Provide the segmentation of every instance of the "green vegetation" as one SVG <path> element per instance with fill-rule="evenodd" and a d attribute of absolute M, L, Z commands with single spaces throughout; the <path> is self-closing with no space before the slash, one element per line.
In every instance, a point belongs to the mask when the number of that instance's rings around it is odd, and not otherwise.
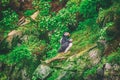
<path fill-rule="evenodd" d="M 3 19 L 0 21 L 1 30 L 2 29 L 7 30 L 11 30 L 16 28 L 17 27 L 16 22 L 17 20 L 18 22 L 18 16 L 13 10 L 9 9 L 8 10 L 2 11 L 3 16 L 2 14 Z"/>
<path fill-rule="evenodd" d="M 78 78 L 82 79 L 83 80 L 87 77 L 92 75 L 96 75 L 97 70 L 98 68 L 102 68 L 103 65 L 108 62 L 112 64 L 120 64 L 120 47 L 119 49 L 120 43 L 120 37 L 119 39 L 120 31 L 119 25 L 120 21 L 120 8 L 119 0 L 64 0 L 33 0 L 32 5 L 33 6 L 28 6 L 31 3 L 27 2 L 23 2 L 25 3 L 21 5 L 19 1 L 15 0 L 13 1 L 20 4 L 14 4 L 13 6 L 9 6 L 12 4 L 12 0 L 1 0 L 0 3 L 0 59 L 0 72 L 1 70 L 0 76 L 0 80 L 4 80 L 9 79 L 18 80 L 18 78 L 21 80 L 23 79 L 22 76 L 23 73 L 27 76 L 28 80 L 37 80 L 39 76 L 34 76 L 33 74 L 36 69 L 39 65 L 46 65 L 52 68 L 52 70 L 51 74 L 47 76 L 44 80 L 72 80 L 73 77 L 75 80 L 79 80 Z M 45 63 L 45 61 L 53 58 L 57 56 L 58 54 L 58 50 L 60 47 L 60 40 L 64 33 L 65 32 L 70 32 L 70 38 L 74 39 L 73 40 L 73 44 L 72 48 L 68 51 L 68 55 L 60 54 L 61 56 L 59 57 L 64 57 L 66 58 L 61 60 L 63 61 L 54 61 L 48 64 Z M 103 56 L 100 55 L 101 59 L 99 63 L 95 65 L 91 65 L 93 64 L 90 62 L 90 56 L 89 52 L 93 50 L 95 48 L 101 49 L 101 47 L 106 51 L 100 51 L 102 55 Z M 26 22 L 27 20 L 31 22 L 24 25 L 18 25 L 16 24 L 20 23 L 19 19 L 24 16 L 25 18 L 22 22 L 22 24 Z M 22 33 L 20 36 L 16 34 L 8 35 L 12 30 L 21 31 Z M 101 39 L 105 39 L 107 43 L 99 43 L 101 44 L 100 48 L 97 44 L 97 42 Z M 35 20 L 31 18 L 31 14 L 32 15 L 37 11 L 39 11 L 38 15 L 34 15 L 35 19 Z M 71 64 L 72 62 L 73 66 L 71 68 Z M 91 46 L 95 46 L 92 49 Z M 18 76 L 16 73 L 18 70 Z M 62 71 L 63 73 L 64 76 L 62 76 Z M 26 5 L 28 8 L 28 9 L 26 9 Z M 31 7 L 33 9 L 29 9 Z M 13 7 L 14 5 L 15 9 Z M 9 76 L 11 75 L 12 77 Z M 42 80 L 44 79 L 39 79 Z"/>
<path fill-rule="evenodd" d="M 120 64 L 120 49 L 118 49 L 117 52 L 113 52 L 110 56 L 106 57 L 108 58 L 108 62 L 113 63 L 115 63 Z"/>
<path fill-rule="evenodd" d="M 15 64 L 19 62 L 22 62 L 23 61 L 31 58 L 31 53 L 26 46 L 21 46 L 16 48 L 12 51 L 10 52 L 12 53 L 10 53 L 6 56 L 7 55 L 3 56 L 5 55 L 1 56 L 1 60 L 4 60 L 2 61 L 9 64 Z M 3 58 L 4 59 L 2 59 L 2 58 Z"/>

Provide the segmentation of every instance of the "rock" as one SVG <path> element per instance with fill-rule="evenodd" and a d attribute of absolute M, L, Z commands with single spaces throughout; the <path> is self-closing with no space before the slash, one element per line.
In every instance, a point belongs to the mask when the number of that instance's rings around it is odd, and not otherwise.
<path fill-rule="evenodd" d="M 26 19 L 24 20 L 26 21 L 19 26 L 23 26 L 31 22 L 29 21 L 31 20 Z"/>
<path fill-rule="evenodd" d="M 61 73 L 56 80 L 67 80 L 76 79 L 74 78 L 75 76 L 75 72 L 67 71 L 61 71 Z"/>
<path fill-rule="evenodd" d="M 20 40 L 20 39 L 22 36 L 22 31 L 14 30 L 9 33 L 8 34 L 0 43 L 0 50 L 1 54 L 4 54 L 9 52 L 9 50 L 21 43 Z"/>
<path fill-rule="evenodd" d="M 13 45 L 18 43 L 18 38 L 19 40 L 22 36 L 22 32 L 20 31 L 15 30 L 11 31 L 8 35 L 6 39 L 6 43 L 7 41 L 8 43 L 9 48 L 11 48 Z"/>
<path fill-rule="evenodd" d="M 29 78 L 27 71 L 27 68 L 25 67 L 21 69 L 18 65 L 15 66 L 11 65 L 13 66 L 9 66 L 9 71 L 5 72 L 7 73 L 7 77 L 10 78 L 7 80 L 30 80 L 30 76 Z M 6 69 L 7 71 L 7 68 Z"/>
<path fill-rule="evenodd" d="M 32 15 L 30 16 L 31 18 L 32 19 L 36 21 L 36 19 L 39 13 L 39 10 L 37 11 Z"/>
<path fill-rule="evenodd" d="M 104 53 L 108 45 L 107 46 L 107 42 L 103 36 L 101 40 L 100 38 L 97 42 L 97 45 L 99 49 L 100 49 L 102 53 Z"/>
<path fill-rule="evenodd" d="M 30 79 L 27 72 L 26 68 L 21 70 L 22 80 L 30 80 Z"/>
<path fill-rule="evenodd" d="M 31 21 L 23 16 L 24 17 L 20 18 L 17 24 L 19 26 L 23 26 L 31 22 Z M 36 19 L 39 13 L 39 10 L 37 11 L 33 14 L 30 16 L 32 20 L 36 21 Z"/>
<path fill-rule="evenodd" d="M 89 51 L 88 55 L 89 53 L 89 58 L 91 61 L 90 62 L 94 65 L 100 62 L 101 58 L 101 54 L 99 49 L 95 48 L 96 49 L 91 49 L 93 50 Z"/>
<path fill-rule="evenodd" d="M 120 69 L 120 66 L 117 64 L 113 64 L 113 65 L 112 67 L 111 63 L 106 63 L 104 69 L 105 69 L 104 72 L 104 80 L 119 80 L 120 78 L 120 71 L 119 73 Z"/>
<path fill-rule="evenodd" d="M 20 18 L 17 24 L 19 26 L 25 22 L 25 17 L 24 16 Z"/>
<path fill-rule="evenodd" d="M 55 80 L 68 80 L 75 79 L 76 71 L 74 62 L 69 62 L 70 63 L 63 67 L 63 71 L 62 69 L 59 75 Z M 67 61 L 67 63 L 68 63 L 68 62 Z"/>
<path fill-rule="evenodd" d="M 8 37 L 11 36 L 15 37 L 13 36 L 19 36 L 17 35 L 21 36 L 22 34 L 22 32 L 20 31 L 15 30 L 11 31 L 8 35 Z"/>
<path fill-rule="evenodd" d="M 23 16 L 23 17 L 20 18 L 17 24 L 18 26 L 22 26 L 27 24 L 30 23 L 30 20 L 29 20 Z"/>
<path fill-rule="evenodd" d="M 66 72 L 67 73 L 66 71 L 62 71 L 61 74 L 62 75 L 58 75 L 60 76 L 55 80 L 62 80 L 62 79 L 66 74 L 67 76 Z"/>
<path fill-rule="evenodd" d="M 105 70 L 109 70 L 113 68 L 112 67 L 110 63 L 106 63 L 105 66 Z"/>
<path fill-rule="evenodd" d="M 104 69 L 103 68 L 99 68 L 98 70 L 97 68 L 97 79 L 99 80 L 103 80 L 104 76 Z"/>
<path fill-rule="evenodd" d="M 113 76 L 111 75 L 112 67 L 110 63 L 106 63 L 104 67 L 104 79 L 110 80 L 109 79 Z"/>
<path fill-rule="evenodd" d="M 21 37 L 21 41 L 26 42 L 28 41 L 28 35 L 25 35 Z"/>
<path fill-rule="evenodd" d="M 114 70 L 117 71 L 120 69 L 120 66 L 118 64 L 114 64 L 113 67 Z"/>
<path fill-rule="evenodd" d="M 52 71 L 51 68 L 45 65 L 39 65 L 33 74 L 35 78 L 36 77 L 38 79 L 44 80 L 42 79 L 44 79 L 48 76 L 49 76 Z"/>

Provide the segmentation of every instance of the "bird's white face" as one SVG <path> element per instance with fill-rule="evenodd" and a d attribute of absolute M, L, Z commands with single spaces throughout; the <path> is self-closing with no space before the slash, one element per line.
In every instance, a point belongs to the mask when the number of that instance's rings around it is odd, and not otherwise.
<path fill-rule="evenodd" d="M 70 36 L 70 33 L 69 32 L 65 32 L 64 35 L 65 36 Z"/>

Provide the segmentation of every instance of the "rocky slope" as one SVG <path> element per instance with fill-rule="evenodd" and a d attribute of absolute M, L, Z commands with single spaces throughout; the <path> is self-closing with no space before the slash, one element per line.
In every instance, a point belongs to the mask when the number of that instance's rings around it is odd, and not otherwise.
<path fill-rule="evenodd" d="M 96 1 L 90 0 L 51 0 L 44 1 L 30 0 L 25 0 L 27 1 L 22 0 L 16 1 L 18 0 L 11 0 L 8 3 L 3 0 L 0 3 L 0 8 L 2 11 L 0 14 L 3 15 L 0 19 L 0 80 L 120 80 L 120 38 L 119 36 L 120 32 L 119 27 L 120 15 L 120 11 L 119 6 L 120 8 L 119 0 L 113 1 L 115 0 L 94 0 Z M 62 35 L 66 31 L 71 32 L 71 37 L 73 40 L 73 45 L 71 49 L 66 53 L 57 53 L 60 46 L 59 41 Z M 19 11 L 18 14 L 14 12 Z M 8 9 L 9 6 L 12 9 Z"/>

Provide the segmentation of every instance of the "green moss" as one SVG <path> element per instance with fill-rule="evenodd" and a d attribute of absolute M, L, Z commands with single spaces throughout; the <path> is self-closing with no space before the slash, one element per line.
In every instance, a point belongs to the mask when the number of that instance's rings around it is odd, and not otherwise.
<path fill-rule="evenodd" d="M 107 57 L 107 61 L 111 63 L 112 63 L 116 64 L 114 63 L 120 64 L 120 48 L 118 48 L 116 52 L 114 52 L 110 55 Z"/>

